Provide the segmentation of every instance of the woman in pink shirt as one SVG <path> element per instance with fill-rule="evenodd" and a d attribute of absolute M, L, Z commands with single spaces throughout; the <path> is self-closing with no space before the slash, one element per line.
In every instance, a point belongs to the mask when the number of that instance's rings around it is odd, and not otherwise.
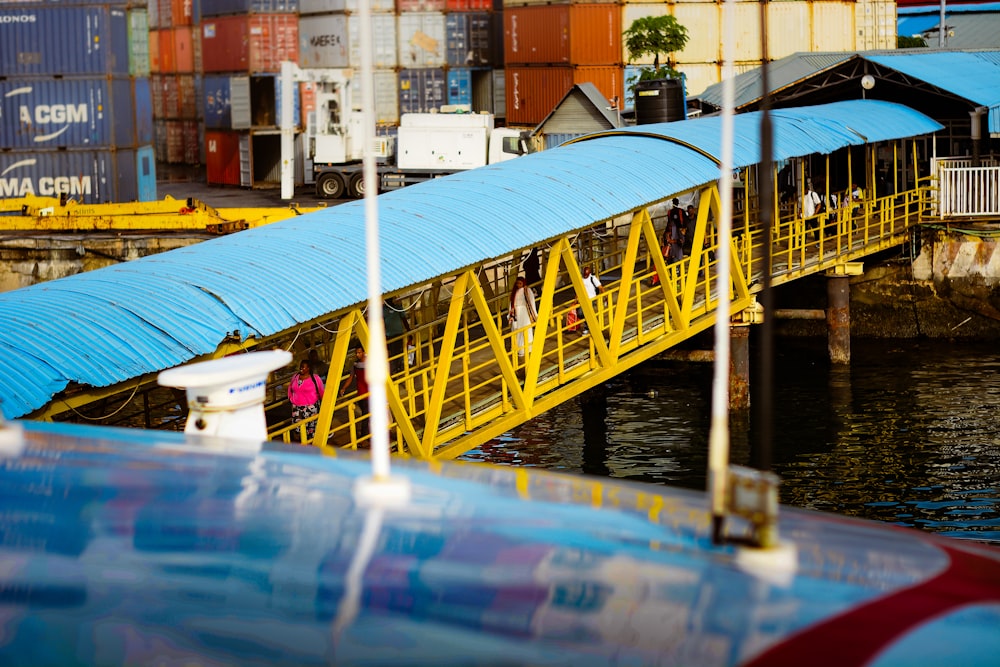
<path fill-rule="evenodd" d="M 297 423 L 317 415 L 324 390 L 324 384 L 321 377 L 313 373 L 309 360 L 304 360 L 300 363 L 299 372 L 292 376 L 288 386 L 288 398 L 292 406 L 292 423 Z M 311 440 L 314 438 L 317 420 L 313 419 L 306 424 L 307 437 Z"/>

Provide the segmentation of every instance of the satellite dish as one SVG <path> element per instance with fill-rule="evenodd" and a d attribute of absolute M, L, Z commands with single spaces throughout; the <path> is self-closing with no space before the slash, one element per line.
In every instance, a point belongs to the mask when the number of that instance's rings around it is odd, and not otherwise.
<path fill-rule="evenodd" d="M 862 87 L 866 90 L 871 90 L 875 84 L 875 80 L 873 76 L 869 75 L 862 76 L 861 83 Z"/>

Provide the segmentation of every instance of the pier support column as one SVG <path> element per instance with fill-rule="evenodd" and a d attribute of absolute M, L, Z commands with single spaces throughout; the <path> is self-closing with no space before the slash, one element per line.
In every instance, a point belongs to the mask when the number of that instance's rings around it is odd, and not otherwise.
<path fill-rule="evenodd" d="M 730 349 L 731 353 L 729 378 L 730 382 L 729 390 L 730 410 L 747 410 L 750 406 L 749 381 L 749 326 L 744 324 L 730 325 Z"/>
<path fill-rule="evenodd" d="M 828 337 L 828 347 L 831 362 L 835 364 L 850 364 L 850 292 L 849 275 L 861 275 L 863 268 L 862 263 L 848 263 L 837 267 L 827 273 L 828 281 L 828 304 L 827 313 Z"/>

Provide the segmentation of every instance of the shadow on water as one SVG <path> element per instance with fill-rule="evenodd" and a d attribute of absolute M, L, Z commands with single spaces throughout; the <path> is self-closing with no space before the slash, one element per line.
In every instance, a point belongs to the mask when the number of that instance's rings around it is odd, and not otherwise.
<path fill-rule="evenodd" d="M 1000 358 L 991 344 L 914 341 L 852 340 L 852 364 L 842 367 L 829 364 L 825 339 L 782 339 L 775 352 L 773 469 L 782 478 L 781 499 L 783 504 L 906 525 L 953 536 L 1000 544 Z M 697 489 L 705 488 L 712 374 L 710 364 L 653 360 L 541 416 L 463 458 L 504 464 L 532 466 Z M 731 423 L 732 462 L 746 464 L 757 436 L 751 414 L 734 414 Z"/>

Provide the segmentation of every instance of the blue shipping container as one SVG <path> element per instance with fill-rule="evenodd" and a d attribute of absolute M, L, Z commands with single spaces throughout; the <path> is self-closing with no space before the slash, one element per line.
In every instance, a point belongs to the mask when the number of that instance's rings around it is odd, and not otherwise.
<path fill-rule="evenodd" d="M 0 146 L 17 149 L 26 148 L 46 149 L 59 148 L 132 148 L 152 142 L 152 106 L 149 79 L 22 79 L 0 81 Z"/>
<path fill-rule="evenodd" d="M 231 77 L 227 75 L 213 75 L 205 74 L 203 78 L 203 115 L 206 129 L 232 129 L 231 85 Z"/>
<path fill-rule="evenodd" d="M 13 9 L 9 5 L 0 7 L 0 76 L 129 74 L 129 61 L 130 51 L 128 18 L 125 10 L 102 5 L 71 7 L 35 6 Z"/>
<path fill-rule="evenodd" d="M 300 10 L 298 0 L 201 0 L 201 17 L 215 17 L 228 15 L 247 14 L 296 13 Z"/>
<path fill-rule="evenodd" d="M 150 145 L 137 148 L 118 150 L 33 151 L 0 153 L 0 198 L 21 197 L 30 194 L 57 197 L 63 194 L 83 203 L 127 202 L 132 201 L 154 201 L 156 197 L 156 177 L 154 152 Z"/>
<path fill-rule="evenodd" d="M 429 112 L 437 110 L 446 103 L 446 82 L 444 69 L 438 68 L 420 68 L 418 69 L 404 69 L 399 72 L 400 95 L 399 100 L 400 113 L 410 113 Z"/>
<path fill-rule="evenodd" d="M 472 71 L 467 68 L 449 68 L 447 75 L 448 79 L 447 96 L 447 102 L 450 106 L 455 104 L 468 105 L 472 110 Z"/>
<path fill-rule="evenodd" d="M 493 57 L 493 41 L 492 18 L 490 14 L 481 12 L 463 12 L 461 13 L 449 13 L 446 17 L 446 57 L 448 66 L 469 67 L 479 67 L 491 65 Z"/>

